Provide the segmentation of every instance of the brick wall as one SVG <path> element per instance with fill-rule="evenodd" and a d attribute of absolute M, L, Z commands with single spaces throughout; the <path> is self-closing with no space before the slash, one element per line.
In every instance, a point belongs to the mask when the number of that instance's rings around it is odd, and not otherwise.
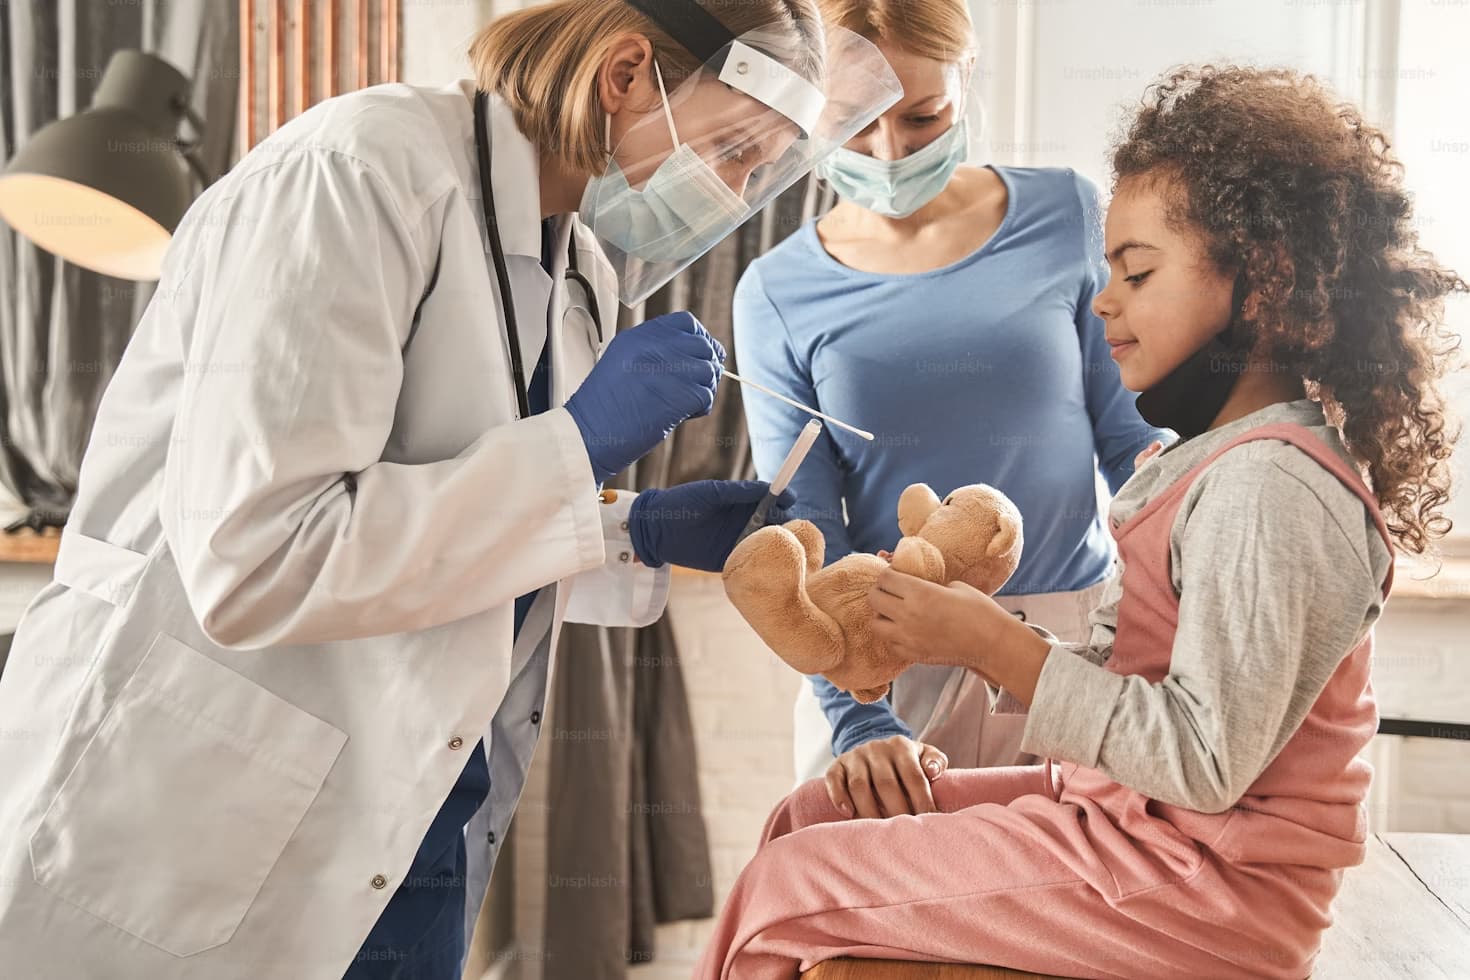
<path fill-rule="evenodd" d="M 1392 599 L 1377 629 L 1373 681 L 1381 715 L 1385 718 L 1470 723 L 1470 598 L 1405 599 Z M 1374 830 L 1470 833 L 1470 742 L 1432 738 L 1379 736 L 1369 757 L 1376 770 L 1370 817 Z"/>

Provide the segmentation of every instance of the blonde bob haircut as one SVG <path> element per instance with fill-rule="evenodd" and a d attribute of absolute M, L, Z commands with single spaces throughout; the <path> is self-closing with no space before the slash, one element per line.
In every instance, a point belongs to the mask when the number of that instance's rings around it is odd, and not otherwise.
<path fill-rule="evenodd" d="M 845 29 L 874 43 L 887 43 L 912 55 L 951 64 L 963 64 L 975 57 L 974 30 L 968 3 L 964 0 L 818 0 L 825 23 Z"/>
<path fill-rule="evenodd" d="M 555 0 L 496 18 L 473 38 L 468 54 L 478 87 L 497 94 L 511 108 L 519 130 L 535 145 L 558 160 L 567 170 L 584 175 L 600 174 L 607 166 L 603 125 L 605 116 L 598 99 L 597 79 L 604 60 L 620 39 L 630 34 L 646 36 L 669 89 L 701 67 L 691 54 L 634 8 L 620 0 Z M 798 64 L 783 56 L 782 62 L 813 82 L 819 79 L 824 53 L 821 21 L 815 0 L 697 0 L 737 37 L 761 27 L 798 40 L 802 52 Z"/>

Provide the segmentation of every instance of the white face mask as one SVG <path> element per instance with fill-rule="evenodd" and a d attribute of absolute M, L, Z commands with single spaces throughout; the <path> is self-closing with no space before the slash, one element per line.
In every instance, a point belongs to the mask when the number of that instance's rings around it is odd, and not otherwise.
<path fill-rule="evenodd" d="M 605 135 L 610 161 L 608 174 L 589 180 L 578 211 L 596 235 L 627 254 L 650 262 L 681 261 L 701 254 L 717 243 L 748 214 L 748 206 L 691 147 L 679 140 L 657 62 L 654 66 L 674 151 L 661 163 L 642 189 L 632 188 L 612 155 L 609 116 Z"/>

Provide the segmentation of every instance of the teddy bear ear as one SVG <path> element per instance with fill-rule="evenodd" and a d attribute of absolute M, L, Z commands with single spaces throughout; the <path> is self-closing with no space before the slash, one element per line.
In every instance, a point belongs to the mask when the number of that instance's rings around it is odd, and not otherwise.
<path fill-rule="evenodd" d="M 987 557 L 998 557 L 1009 553 L 1015 545 L 1019 530 L 1019 523 L 1004 514 L 997 514 L 997 519 L 1000 526 L 997 533 L 992 539 L 986 550 Z"/>
<path fill-rule="evenodd" d="M 911 485 L 903 491 L 898 506 L 898 522 L 901 533 L 906 536 L 917 535 L 933 512 L 942 506 L 940 499 L 928 485 L 920 483 Z"/>

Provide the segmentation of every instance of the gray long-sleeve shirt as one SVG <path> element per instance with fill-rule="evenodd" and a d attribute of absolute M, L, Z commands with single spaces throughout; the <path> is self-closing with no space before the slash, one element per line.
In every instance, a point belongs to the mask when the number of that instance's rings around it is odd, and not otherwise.
<path fill-rule="evenodd" d="M 1091 616 L 1092 633 L 1088 644 L 1057 644 L 1040 675 L 1022 741 L 1023 751 L 1093 767 L 1151 798 L 1205 812 L 1221 812 L 1235 804 L 1296 731 L 1337 666 L 1378 618 L 1382 603 L 1381 586 L 1393 559 L 1362 501 L 1330 472 L 1290 444 L 1265 439 L 1236 447 L 1218 458 L 1188 489 L 1170 532 L 1171 572 L 1180 610 L 1168 675 L 1159 683 L 1107 671 L 1122 590 L 1121 558 Z M 1286 421 L 1304 425 L 1347 461 L 1351 459 L 1317 403 L 1303 400 L 1273 405 L 1205 434 L 1168 446 L 1123 486 L 1111 504 L 1110 520 L 1123 523 L 1216 449 L 1248 429 Z"/>

